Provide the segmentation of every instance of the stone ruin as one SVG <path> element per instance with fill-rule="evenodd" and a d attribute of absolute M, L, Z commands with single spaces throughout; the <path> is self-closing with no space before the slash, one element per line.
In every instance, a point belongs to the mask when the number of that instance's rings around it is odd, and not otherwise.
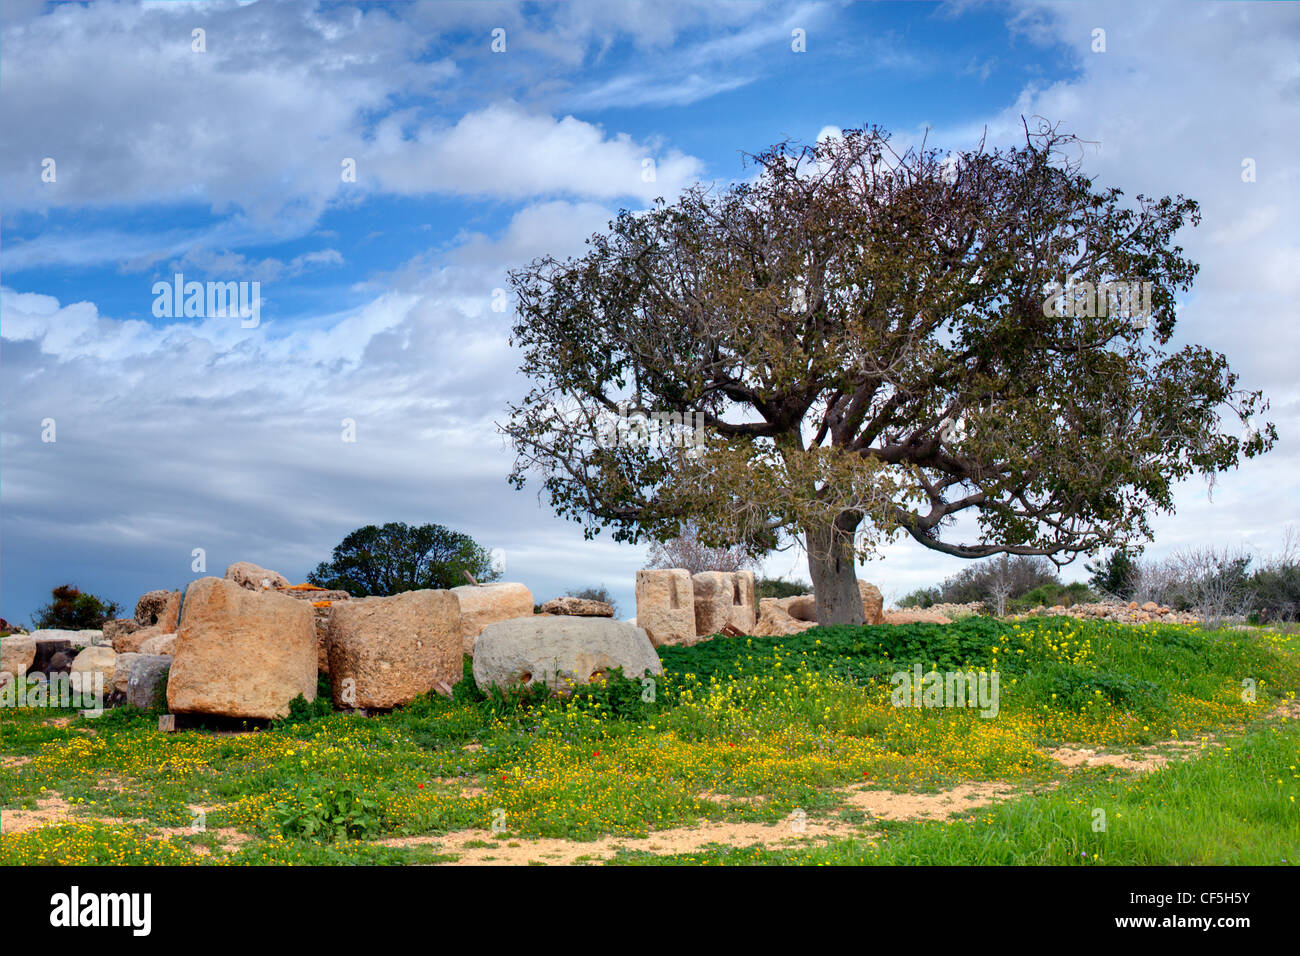
<path fill-rule="evenodd" d="M 637 625 L 645 629 L 654 645 L 691 645 L 713 635 L 738 636 L 777 636 L 797 633 L 816 626 L 815 598 L 809 594 L 780 599 L 764 598 L 755 603 L 754 577 L 752 572 L 702 572 L 692 575 L 684 569 L 653 569 L 638 571 L 636 581 Z M 872 584 L 858 581 L 866 624 L 885 624 L 882 595 Z"/>
<path fill-rule="evenodd" d="M 68 674 L 79 685 L 100 676 L 110 704 L 127 702 L 143 708 L 164 699 L 171 713 L 159 726 L 174 727 L 177 716 L 266 720 L 285 716 L 293 699 L 315 700 L 319 676 L 329 676 L 334 707 L 360 712 L 393 708 L 431 691 L 448 695 L 463 675 L 463 655 L 474 657 L 476 680 L 504 688 L 544 684 L 563 694 L 575 683 L 599 679 L 617 666 L 628 676 L 660 673 L 655 647 L 693 644 L 712 636 L 771 636 L 798 633 L 817 624 L 813 595 L 756 601 L 754 573 L 661 569 L 637 571 L 635 622 L 612 621 L 613 609 L 603 602 L 563 596 L 535 609 L 532 592 L 522 583 L 502 582 L 361 598 L 309 584 L 292 584 L 282 575 L 248 562 L 236 562 L 222 578 L 202 577 L 180 590 L 152 590 L 141 597 L 132 617 L 107 622 L 101 631 L 39 632 L 4 639 L 2 670 L 16 676 Z M 870 584 L 859 582 L 867 623 L 883 623 L 881 593 Z"/>

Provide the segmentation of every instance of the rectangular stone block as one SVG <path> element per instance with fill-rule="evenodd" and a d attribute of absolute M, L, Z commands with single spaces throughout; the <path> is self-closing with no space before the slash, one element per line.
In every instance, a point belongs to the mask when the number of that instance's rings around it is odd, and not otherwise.
<path fill-rule="evenodd" d="M 692 579 L 690 573 L 684 569 L 647 569 L 636 572 L 636 624 L 645 630 L 654 646 L 695 644 L 697 639 L 695 605 Z"/>

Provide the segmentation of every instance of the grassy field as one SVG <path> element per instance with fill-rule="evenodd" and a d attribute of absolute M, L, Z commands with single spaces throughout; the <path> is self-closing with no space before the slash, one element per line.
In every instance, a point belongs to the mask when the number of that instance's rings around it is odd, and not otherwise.
<path fill-rule="evenodd" d="M 566 699 L 506 699 L 481 695 L 468 673 L 452 698 L 425 698 L 384 717 L 331 714 L 324 705 L 298 706 L 290 719 L 254 732 L 158 732 L 156 714 L 119 709 L 93 720 L 49 709 L 0 712 L 0 863 L 429 863 L 433 862 L 775 864 L 1007 864 L 1294 863 L 1300 855 L 1300 742 L 1295 695 L 1300 686 L 1300 638 L 1265 629 L 1210 631 L 1175 625 L 1130 626 L 1057 617 L 1009 623 L 974 617 L 952 624 L 815 629 L 791 638 L 717 638 L 695 647 L 662 649 L 665 672 L 652 689 L 618 677 Z M 918 663 L 927 669 L 998 671 L 1001 709 L 990 719 L 973 709 L 895 707 L 889 677 Z"/>

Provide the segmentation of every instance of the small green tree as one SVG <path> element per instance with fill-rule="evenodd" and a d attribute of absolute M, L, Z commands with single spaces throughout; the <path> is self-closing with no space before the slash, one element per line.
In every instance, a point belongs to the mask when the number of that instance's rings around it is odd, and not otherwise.
<path fill-rule="evenodd" d="M 469 536 L 436 524 L 426 524 L 412 527 L 400 522 L 390 522 L 382 526 L 368 525 L 351 533 L 333 549 L 332 561 L 320 563 L 308 576 L 309 583 L 335 590 L 344 590 L 355 596 L 386 596 L 418 589 L 447 589 L 467 583 L 466 572 L 482 583 L 496 579 L 500 573 L 493 570 L 490 554 Z"/>
<path fill-rule="evenodd" d="M 118 614 L 120 607 L 117 603 L 99 598 L 92 594 L 82 592 L 69 583 L 52 589 L 52 599 L 50 603 L 38 609 L 33 620 L 37 629 L 49 628 L 74 630 L 99 629 Z"/>
<path fill-rule="evenodd" d="M 1109 594 L 1124 600 L 1130 600 L 1135 588 L 1138 570 L 1136 564 L 1130 555 L 1125 550 L 1115 550 L 1106 560 L 1085 564 L 1086 570 L 1091 573 L 1090 582 L 1094 588 L 1104 594 Z"/>

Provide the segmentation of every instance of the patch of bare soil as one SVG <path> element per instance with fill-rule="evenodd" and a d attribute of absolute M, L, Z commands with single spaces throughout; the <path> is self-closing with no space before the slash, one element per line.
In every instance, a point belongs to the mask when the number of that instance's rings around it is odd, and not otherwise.
<path fill-rule="evenodd" d="M 767 848 L 824 842 L 827 837 L 859 832 L 855 828 L 832 821 L 798 821 L 788 819 L 772 824 L 707 822 L 697 827 L 686 827 L 655 831 L 645 838 L 625 837 L 604 837 L 587 843 L 558 838 L 533 839 L 495 835 L 483 830 L 459 831 L 443 836 L 423 836 L 392 838 L 378 841 L 380 845 L 394 847 L 431 846 L 438 850 L 459 855 L 451 865 L 524 865 L 532 863 L 567 865 L 602 862 L 612 858 L 619 849 L 637 849 L 666 854 L 690 853 L 715 843 L 745 847 L 757 844 Z"/>
<path fill-rule="evenodd" d="M 1049 752 L 1050 757 L 1067 767 L 1084 767 L 1107 766 L 1142 773 L 1163 769 L 1173 760 L 1191 759 L 1194 753 L 1224 746 L 1214 735 L 1204 733 L 1189 739 L 1163 740 L 1150 745 L 1129 748 L 1126 753 L 1108 753 L 1100 749 L 1066 745 Z M 1300 719 L 1300 699 L 1288 699 L 1278 702 L 1262 719 Z M 1230 728 L 1222 728 L 1218 734 Z"/>
<path fill-rule="evenodd" d="M 1114 754 L 1088 748 L 1060 747 L 1048 753 L 1052 758 L 1067 767 L 1084 767 L 1107 766 L 1139 772 L 1148 772 L 1162 768 L 1168 764 L 1169 760 L 1167 756 L 1142 749 L 1140 758 L 1124 754 Z"/>
<path fill-rule="evenodd" d="M 738 796 L 717 793 L 711 790 L 698 793 L 695 798 L 724 806 L 749 805 L 756 805 L 767 799 L 764 795 Z"/>
<path fill-rule="evenodd" d="M 32 758 L 29 756 L 0 756 L 0 768 L 12 768 L 19 767 L 31 762 Z"/>
<path fill-rule="evenodd" d="M 180 827 L 157 827 L 155 833 L 161 837 L 184 837 L 201 833 L 215 837 L 222 850 L 228 852 L 251 840 L 253 836 L 242 832 L 232 827 L 206 828 L 201 831 L 196 831 L 187 825 Z M 207 856 L 211 855 L 208 847 L 195 843 L 191 848 L 196 855 Z"/>
<path fill-rule="evenodd" d="M 943 819 L 966 810 L 978 808 L 1015 795 L 1019 791 L 1011 785 L 995 782 L 975 782 L 961 784 L 950 790 L 933 793 L 899 793 L 876 789 L 868 789 L 860 785 L 850 788 L 846 802 L 850 807 L 868 812 L 877 819 L 890 821 Z"/>
<path fill-rule="evenodd" d="M 72 821 L 92 819 L 74 812 L 74 806 L 57 793 L 50 792 L 38 798 L 36 810 L 16 809 L 8 809 L 0 810 L 0 833 L 9 834 Z M 118 818 L 95 816 L 94 821 L 112 824 L 121 824 L 126 822 Z"/>
<path fill-rule="evenodd" d="M 653 831 L 645 838 L 607 836 L 587 843 L 558 838 L 532 839 L 494 834 L 484 830 L 457 831 L 443 836 L 396 837 L 379 841 L 380 845 L 395 847 L 428 846 L 440 851 L 459 854 L 453 865 L 596 864 L 610 859 L 621 849 L 671 855 L 695 852 L 714 844 L 773 849 L 820 845 L 832 837 L 851 836 L 873 840 L 877 833 L 837 819 L 808 819 L 797 813 L 775 823 L 709 821 L 696 826 Z M 1018 791 L 1009 785 L 996 783 L 967 783 L 947 791 L 929 794 L 895 793 L 857 785 L 834 791 L 842 795 L 847 807 L 863 810 L 881 820 L 940 819 L 1011 796 Z M 718 802 L 745 802 L 760 798 L 733 798 L 705 792 L 700 798 Z"/>
<path fill-rule="evenodd" d="M 1270 719 L 1276 719 L 1282 717 L 1289 719 L 1300 719 L 1300 698 L 1291 698 L 1279 702 L 1267 716 Z"/>

